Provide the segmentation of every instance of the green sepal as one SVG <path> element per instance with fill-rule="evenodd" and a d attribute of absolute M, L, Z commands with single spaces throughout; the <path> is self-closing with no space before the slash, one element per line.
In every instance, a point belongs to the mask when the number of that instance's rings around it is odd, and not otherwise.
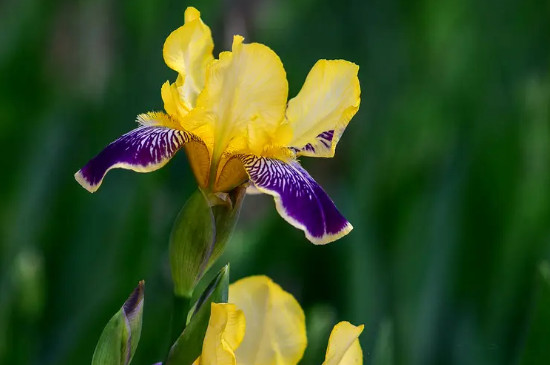
<path fill-rule="evenodd" d="M 92 360 L 92 365 L 128 365 L 131 361 L 138 345 L 141 333 L 144 295 L 144 282 L 140 281 L 138 286 L 134 290 L 125 302 L 121 309 L 112 317 L 104 328 L 102 333 L 96 346 Z"/>
<path fill-rule="evenodd" d="M 206 198 L 200 190 L 197 190 L 188 200 L 178 215 L 174 224 L 170 238 L 170 261 L 172 277 L 174 285 L 174 292 L 177 296 L 186 297 L 191 297 L 195 286 L 204 272 L 207 264 L 212 252 L 215 241 L 215 221 L 212 211 Z"/>
<path fill-rule="evenodd" d="M 226 303 L 228 299 L 229 273 L 229 265 L 225 265 L 220 271 L 200 296 L 190 311 L 189 320 L 185 329 L 170 349 L 165 365 L 190 365 L 200 356 L 204 337 L 209 323 L 211 307 L 211 303 Z"/>
<path fill-rule="evenodd" d="M 170 238 L 170 259 L 171 271 L 174 284 L 174 294 L 178 297 L 191 298 L 193 290 L 205 273 L 221 254 L 236 225 L 245 191 L 245 187 L 239 187 L 228 193 L 211 193 L 198 189 L 188 200 L 178 215 L 174 224 Z"/>
<path fill-rule="evenodd" d="M 222 204 L 216 204 L 212 206 L 212 211 L 214 216 L 216 232 L 216 243 L 208 264 L 208 269 L 216 261 L 223 252 L 233 232 L 239 217 L 243 201 L 246 194 L 246 186 L 240 186 L 227 193 L 223 193 L 224 200 Z"/>

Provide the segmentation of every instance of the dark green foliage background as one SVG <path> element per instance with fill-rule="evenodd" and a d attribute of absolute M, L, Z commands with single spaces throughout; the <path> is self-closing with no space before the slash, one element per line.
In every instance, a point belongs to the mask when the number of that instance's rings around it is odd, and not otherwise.
<path fill-rule="evenodd" d="M 330 327 L 340 319 L 366 325 L 361 339 L 367 364 L 550 364 L 550 315 L 548 283 L 539 274 L 539 264 L 550 257 L 550 3 L 546 0 L 425 0 L 419 1 L 345 0 L 194 1 L 213 31 L 217 53 L 229 47 L 232 33 L 244 33 L 248 41 L 266 43 L 280 55 L 288 75 L 291 97 L 298 92 L 310 67 L 320 58 L 343 58 L 361 65 L 362 107 L 345 132 L 334 160 L 302 158 L 304 165 L 328 192 L 356 229 L 335 244 L 316 248 L 277 215 L 270 197 L 247 196 L 238 228 L 218 266 L 230 261 L 232 281 L 250 274 L 267 274 L 298 298 L 307 313 L 310 342 L 303 364 L 321 364 Z M 6 0 L 0 3 L 0 230 L 0 364 L 89 364 L 100 331 L 141 279 L 147 280 L 143 336 L 133 363 L 147 365 L 162 359 L 168 345 L 171 298 L 167 251 L 171 222 L 196 186 L 183 153 L 178 155 L 164 168 L 147 176 L 120 170 L 110 173 L 100 191 L 91 196 L 74 181 L 73 173 L 113 139 L 133 128 L 137 113 L 162 109 L 160 85 L 176 76 L 162 61 L 162 45 L 169 32 L 182 24 L 186 1 L 120 0 Z"/>

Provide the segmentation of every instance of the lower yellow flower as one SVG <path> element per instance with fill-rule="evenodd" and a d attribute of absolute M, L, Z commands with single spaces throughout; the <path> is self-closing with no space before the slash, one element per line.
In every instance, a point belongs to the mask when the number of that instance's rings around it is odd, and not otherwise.
<path fill-rule="evenodd" d="M 210 321 L 203 343 L 202 354 L 194 365 L 295 365 L 301 360 L 307 344 L 304 312 L 293 296 L 266 276 L 253 276 L 238 281 L 229 287 L 229 304 L 212 304 Z M 355 365 L 362 364 L 363 358 L 358 338 L 363 329 L 363 325 L 355 326 L 348 322 L 340 322 L 334 327 L 329 340 L 324 365 Z"/>

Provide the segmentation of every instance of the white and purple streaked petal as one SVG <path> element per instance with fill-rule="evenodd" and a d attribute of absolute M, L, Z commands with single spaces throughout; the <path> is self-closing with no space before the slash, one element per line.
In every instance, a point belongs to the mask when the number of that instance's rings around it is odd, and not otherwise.
<path fill-rule="evenodd" d="M 165 165 L 180 148 L 191 139 L 192 135 L 183 131 L 161 126 L 140 126 L 117 139 L 109 145 L 75 174 L 76 180 L 86 189 L 91 192 L 95 192 L 101 184 L 104 177 L 109 170 L 115 168 L 129 169 L 138 172 L 150 172 L 158 169 Z"/>
<path fill-rule="evenodd" d="M 325 244 L 341 238 L 352 230 L 352 226 L 337 209 L 331 199 L 307 172 L 297 161 L 287 162 L 276 159 L 246 155 L 242 155 L 241 160 L 254 186 L 262 192 L 273 196 L 275 201 L 277 210 L 282 217 L 294 226 L 304 231 L 307 238 L 314 244 Z"/>

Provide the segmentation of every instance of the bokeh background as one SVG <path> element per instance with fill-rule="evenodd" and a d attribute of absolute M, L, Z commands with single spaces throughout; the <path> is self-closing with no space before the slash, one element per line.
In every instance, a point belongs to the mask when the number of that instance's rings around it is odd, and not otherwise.
<path fill-rule="evenodd" d="M 79 0 L 3 0 L 0 4 L 0 161 L 2 167 L 0 197 L 0 364 L 87 364 L 102 329 L 140 279 L 147 280 L 143 335 L 133 364 L 151 364 L 162 359 L 168 345 L 168 327 L 171 304 L 167 249 L 172 220 L 196 186 L 183 152 L 175 157 L 164 169 L 145 175 L 119 170 L 110 173 L 101 189 L 92 196 L 75 182 L 72 174 L 111 141 L 133 127 L 137 113 L 162 109 L 160 85 L 176 75 L 162 63 L 162 45 L 168 33 L 182 24 L 185 6 L 196 5 L 212 29 L 216 45 L 215 54 L 228 48 L 234 32 L 270 46 L 281 56 L 288 75 L 291 97 L 298 92 L 311 66 L 319 58 L 343 58 L 361 65 L 362 105 L 343 137 L 333 160 L 302 158 L 303 164 L 331 196 L 356 229 L 334 244 L 316 248 L 277 215 L 269 196 L 248 196 L 236 232 L 218 266 L 230 261 L 232 281 L 251 274 L 267 274 L 298 298 L 306 312 L 310 344 L 302 364 L 321 364 L 331 326 L 341 319 L 366 324 L 361 340 L 367 364 L 550 364 L 550 269 L 543 263 L 550 258 L 550 2 L 543 0 L 418 0 L 261 0 L 239 1 Z"/>

